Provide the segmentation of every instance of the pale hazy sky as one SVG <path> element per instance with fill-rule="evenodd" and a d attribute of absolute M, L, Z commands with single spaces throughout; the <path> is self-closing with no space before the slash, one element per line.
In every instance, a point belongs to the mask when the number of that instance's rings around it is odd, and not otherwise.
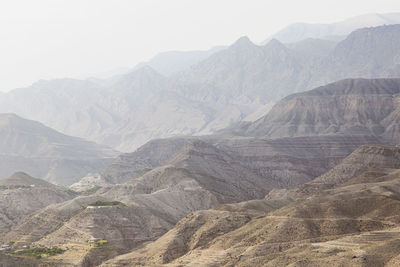
<path fill-rule="evenodd" d="M 394 0 L 259 0 L 0 0 L 0 90 L 5 91 L 18 87 L 27 86 L 40 79 L 74 77 L 107 71 L 119 67 L 131 67 L 140 61 L 146 60 L 159 52 L 171 50 L 183 50 L 206 49 L 216 45 L 226 45 L 232 43 L 241 36 L 246 35 L 254 42 L 260 42 L 273 33 L 291 23 L 299 22 L 320 23 L 329 23 L 365 13 L 400 12 L 400 0 Z"/>

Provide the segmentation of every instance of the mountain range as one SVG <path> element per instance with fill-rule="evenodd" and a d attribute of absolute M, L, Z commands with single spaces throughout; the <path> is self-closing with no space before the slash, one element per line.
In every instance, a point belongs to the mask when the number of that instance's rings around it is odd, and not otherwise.
<path fill-rule="evenodd" d="M 321 39 L 308 38 L 315 28 L 304 33 L 296 29 L 296 42 L 284 43 L 273 38 L 263 45 L 256 45 L 244 36 L 230 46 L 209 51 L 165 54 L 129 72 L 105 79 L 92 78 L 84 80 L 66 79 L 40 81 L 30 87 L 17 89 L 0 95 L 0 170 L 0 192 L 0 266 L 169 266 L 398 266 L 400 262 L 400 216 L 400 49 L 400 24 L 356 29 L 362 20 L 374 25 L 396 20 L 397 14 L 367 16 L 333 25 L 321 31 Z M 350 31 L 339 41 L 324 36 L 339 35 L 340 31 Z M 168 67 L 176 59 L 176 67 Z"/>
<path fill-rule="evenodd" d="M 42 259 L 44 263 L 60 265 L 100 265 L 108 266 L 135 265 L 222 265 L 233 264 L 244 266 L 266 262 L 288 264 L 300 260 L 305 256 L 296 256 L 303 247 L 309 251 L 307 261 L 323 264 L 336 261 L 335 256 L 328 258 L 319 255 L 337 255 L 324 252 L 324 248 L 336 240 L 355 233 L 366 239 L 370 235 L 380 235 L 375 231 L 386 231 L 382 241 L 388 242 L 396 236 L 387 234 L 395 222 L 396 198 L 399 148 L 387 146 L 398 144 L 398 137 L 386 134 L 397 123 L 376 123 L 396 116 L 396 106 L 400 83 L 398 79 L 346 79 L 303 93 L 291 95 L 277 103 L 265 118 L 212 135 L 196 137 L 176 137 L 151 141 L 134 152 L 121 155 L 100 174 L 101 186 L 84 188 L 81 194 L 63 190 L 68 198 L 61 203 L 51 205 L 22 216 L 13 223 L 5 227 L 0 241 L 4 243 L 15 242 L 16 246 L 57 247 L 65 250 L 61 255 Z M 319 118 L 333 118 L 337 120 L 335 131 L 327 131 Z M 356 116 L 346 115 L 341 105 L 324 108 L 330 101 L 344 103 Z M 104 244 L 94 248 L 88 240 L 107 240 Z M 361 118 L 372 123 L 363 128 L 357 124 Z M 366 203 L 360 212 L 354 213 L 361 201 Z M 362 261 L 366 254 L 358 253 L 354 259 Z M 304 99 L 312 101 L 314 108 L 303 103 Z M 27 194 L 33 187 L 17 189 Z M 354 256 L 351 250 L 345 250 L 348 259 Z M 350 239 L 357 246 L 364 246 L 363 242 Z M 282 136 L 267 136 L 280 130 Z M 388 261 L 386 254 L 375 260 Z M 317 242 L 321 249 L 315 249 L 312 242 Z M 260 256 L 259 250 L 272 252 Z M 14 184 L 21 179 L 9 178 Z M 286 131 L 286 125 L 291 125 L 292 131 Z M 10 201 L 18 202 L 9 193 Z M 294 120 L 290 114 L 299 114 Z M 29 177 L 25 184 L 33 183 Z M 394 196 L 388 200 L 382 196 Z"/>
<path fill-rule="evenodd" d="M 180 135 L 200 135 L 209 134 L 243 120 L 255 120 L 263 116 L 273 104 L 283 97 L 293 93 L 305 91 L 340 79 L 357 77 L 372 78 L 384 78 L 399 76 L 399 52 L 395 44 L 400 40 L 400 25 L 392 25 L 356 30 L 338 44 L 321 40 L 308 40 L 286 46 L 275 39 L 262 46 L 255 45 L 246 37 L 241 38 L 231 46 L 213 54 L 206 59 L 182 71 L 167 78 L 147 66 L 138 69 L 130 73 L 105 80 L 94 79 L 84 80 L 65 79 L 39 82 L 28 88 L 17 89 L 0 96 L 0 112 L 12 112 L 29 119 L 37 120 L 63 133 L 88 139 L 126 152 L 133 151 L 141 145 L 152 139 Z"/>

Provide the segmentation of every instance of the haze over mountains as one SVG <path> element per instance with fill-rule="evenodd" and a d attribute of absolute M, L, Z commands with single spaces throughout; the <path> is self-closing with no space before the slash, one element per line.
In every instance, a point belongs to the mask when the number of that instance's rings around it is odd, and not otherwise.
<path fill-rule="evenodd" d="M 363 144 L 396 143 L 398 139 L 386 139 L 381 134 L 385 129 L 376 133 L 365 127 L 355 131 L 348 131 L 348 127 L 338 127 L 334 133 L 323 134 L 307 131 L 300 136 L 272 139 L 225 135 L 173 138 L 152 141 L 134 153 L 122 155 L 102 174 L 109 186 L 99 189 L 92 196 L 81 196 L 41 210 L 24 219 L 5 234 L 1 240 L 6 243 L 12 240 L 21 245 L 71 248 L 59 256 L 45 260 L 51 264 L 99 264 L 105 260 L 104 266 L 171 264 L 175 266 L 182 265 L 220 265 L 233 262 L 240 265 L 297 261 L 290 253 L 304 247 L 311 252 L 306 260 L 320 262 L 324 257 L 314 256 L 324 252 L 324 243 L 319 244 L 321 250 L 314 249 L 309 240 L 328 242 L 355 232 L 368 241 L 369 235 L 381 235 L 373 231 L 389 231 L 395 221 L 393 205 L 397 205 L 396 198 L 387 200 L 381 197 L 397 190 L 398 149 L 379 146 L 358 147 Z M 360 80 L 356 79 L 337 82 L 306 93 L 315 101 L 330 95 L 340 95 L 342 104 L 352 102 L 355 96 L 368 99 L 373 94 L 376 105 L 384 106 L 396 95 L 400 87 L 399 79 Z M 376 116 L 377 106 L 356 105 L 351 113 L 370 120 Z M 379 206 L 370 205 L 358 215 L 352 212 L 369 189 L 374 194 L 368 193 L 368 204 L 378 200 Z M 87 241 L 92 237 L 107 240 L 108 244 L 100 250 L 91 248 Z M 86 208 L 97 201 L 120 201 L 120 205 Z M 309 118 L 317 118 L 322 110 L 317 104 L 315 109 L 308 111 Z M 301 119 L 292 121 L 295 129 L 302 129 L 305 122 L 316 122 Z M 279 254 L 269 253 L 260 258 L 256 248 L 274 251 Z M 215 210 L 201 211 L 185 216 L 194 211 L 212 208 L 219 204 L 224 204 Z M 381 240 L 389 242 L 395 236 L 385 233 Z M 355 120 L 345 115 L 342 125 L 347 125 Z M 357 150 L 336 167 L 327 171 L 353 151 Z M 351 239 L 355 246 L 364 246 L 363 242 Z M 338 199 L 346 201 L 347 205 L 335 204 Z M 141 250 L 140 245 L 150 241 L 154 241 Z M 259 234 L 267 228 L 278 230 Z M 106 262 L 106 260 L 124 253 L 129 253 Z M 354 257 L 351 252 L 347 252 L 345 259 Z M 338 112 L 335 108 L 326 110 L 334 114 Z M 287 97 L 294 100 L 304 94 Z M 298 234 L 294 236 L 289 234 L 294 228 Z M 385 222 L 377 223 L 377 218 L 384 218 Z M 285 98 L 277 107 L 287 104 Z M 316 211 L 311 214 L 305 212 L 311 208 Z M 245 253 L 249 245 L 255 248 Z M 357 259 L 363 259 L 363 254 L 357 254 Z M 335 262 L 334 256 L 326 261 Z M 239 244 L 242 249 L 231 248 Z M 357 98 L 355 103 L 364 103 Z M 342 210 L 344 206 L 349 206 L 348 210 Z M 325 215 L 324 210 L 331 211 Z"/>
<path fill-rule="evenodd" d="M 377 14 L 367 14 L 350 18 L 336 23 L 328 24 L 316 24 L 300 23 L 292 24 L 274 34 L 263 42 L 264 44 L 274 38 L 284 43 L 290 43 L 297 42 L 309 38 L 313 38 L 337 41 L 342 40 L 351 32 L 357 29 L 365 27 L 371 27 L 384 25 L 399 24 L 400 22 L 400 13 L 391 13 L 381 14 L 375 13 Z"/>
<path fill-rule="evenodd" d="M 118 153 L 107 147 L 103 146 L 78 138 L 65 135 L 55 131 L 37 122 L 24 119 L 13 114 L 0 114 L 0 177 L 4 178 L 11 175 L 17 171 L 23 171 L 54 183 L 68 185 L 84 176 L 90 172 L 98 172 L 107 166 Z"/>
<path fill-rule="evenodd" d="M 399 52 L 395 45 L 400 39 L 398 25 L 357 30 L 340 43 L 336 44 L 318 40 L 309 40 L 287 46 L 274 39 L 263 46 L 257 46 L 245 37 L 239 39 L 236 43 L 179 73 L 166 78 L 149 67 L 144 67 L 127 74 L 106 80 L 74 80 L 68 79 L 39 82 L 28 88 L 14 90 L 0 97 L 0 112 L 13 112 L 23 117 L 40 121 L 57 130 L 70 135 L 82 137 L 124 151 L 132 151 L 149 140 L 156 138 L 180 135 L 196 135 L 209 134 L 245 119 L 254 120 L 265 114 L 268 109 L 279 99 L 292 93 L 299 92 L 341 79 L 355 77 L 375 78 L 397 77 L 400 71 L 398 62 Z"/>
<path fill-rule="evenodd" d="M 230 46 L 219 50 L 184 55 L 187 60 L 178 61 L 182 55 L 168 54 L 130 72 L 107 79 L 65 79 L 45 81 L 0 95 L 0 112 L 14 112 L 0 114 L 0 176 L 9 177 L 0 181 L 0 264 L 14 267 L 16 263 L 33 266 L 397 266 L 400 261 L 399 237 L 400 161 L 400 24 L 356 29 L 340 42 L 309 38 L 288 44 L 273 39 L 260 47 L 244 36 Z M 354 25 L 361 19 L 379 24 L 383 21 L 395 20 L 397 14 L 389 14 L 377 19 L 356 18 Z M 330 29 L 350 29 L 348 21 Z M 171 60 L 178 60 L 175 69 L 167 67 Z M 165 68 L 162 75 L 153 67 Z"/>

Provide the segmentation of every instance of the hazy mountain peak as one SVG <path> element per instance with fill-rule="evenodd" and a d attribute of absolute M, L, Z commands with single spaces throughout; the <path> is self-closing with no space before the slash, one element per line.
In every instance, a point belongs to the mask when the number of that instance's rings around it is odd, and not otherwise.
<path fill-rule="evenodd" d="M 12 174 L 12 175 L 5 179 L 1 179 L 0 181 L 0 185 L 7 186 L 42 186 L 51 187 L 55 185 L 52 185 L 52 184 L 40 179 L 34 178 L 26 173 L 24 172 L 19 171 Z"/>
<path fill-rule="evenodd" d="M 234 43 L 230 46 L 232 48 L 241 49 L 256 46 L 247 36 L 242 36 Z"/>

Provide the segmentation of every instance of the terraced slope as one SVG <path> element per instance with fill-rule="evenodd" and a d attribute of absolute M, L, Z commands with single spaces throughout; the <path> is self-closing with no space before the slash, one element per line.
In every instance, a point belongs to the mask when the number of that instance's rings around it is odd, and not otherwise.
<path fill-rule="evenodd" d="M 374 154 L 377 156 L 373 169 L 378 172 L 372 177 L 369 170 L 348 180 L 345 184 L 337 184 L 336 188 L 323 190 L 301 196 L 297 200 L 269 199 L 222 206 L 218 209 L 196 212 L 187 216 L 166 234 L 156 241 L 144 247 L 106 262 L 102 266 L 122 266 L 127 264 L 131 266 L 259 266 L 286 266 L 290 265 L 309 266 L 384 266 L 397 266 L 400 251 L 397 240 L 399 233 L 398 226 L 400 222 L 399 212 L 400 206 L 400 171 L 396 155 L 400 152 L 399 148 L 376 146 L 364 146 L 343 162 L 355 157 L 366 158 Z M 368 160 L 364 160 L 364 168 L 368 169 Z"/>

